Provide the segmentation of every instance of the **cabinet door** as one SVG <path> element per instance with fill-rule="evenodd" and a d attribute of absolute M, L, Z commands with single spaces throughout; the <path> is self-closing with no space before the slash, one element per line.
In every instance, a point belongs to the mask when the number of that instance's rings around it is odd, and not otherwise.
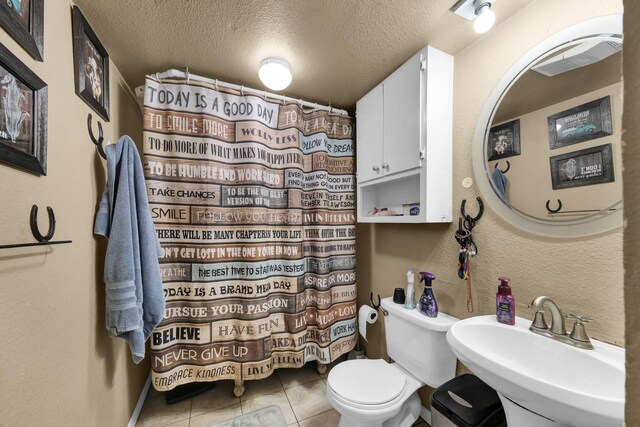
<path fill-rule="evenodd" d="M 385 168 L 385 174 L 395 173 L 420 166 L 420 160 L 421 104 L 421 78 L 422 74 L 421 67 L 421 53 L 418 53 L 394 72 L 383 82 L 384 90 L 384 148 L 383 157 Z"/>
<path fill-rule="evenodd" d="M 382 166 L 383 124 L 383 86 L 379 85 L 371 91 L 356 103 L 356 119 L 357 173 L 358 181 L 363 182 L 383 175 Z"/>

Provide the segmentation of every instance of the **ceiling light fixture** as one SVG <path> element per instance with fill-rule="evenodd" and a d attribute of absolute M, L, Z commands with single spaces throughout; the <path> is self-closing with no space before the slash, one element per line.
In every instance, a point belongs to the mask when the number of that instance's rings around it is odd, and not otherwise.
<path fill-rule="evenodd" d="M 491 9 L 492 3 L 496 0 L 459 0 L 450 10 L 456 14 L 466 19 L 474 22 L 474 30 L 478 33 L 483 33 L 489 30 L 494 25 L 496 17 L 494 13 Z"/>
<path fill-rule="evenodd" d="M 291 68 L 288 62 L 282 58 L 270 57 L 263 60 L 261 63 L 259 71 L 259 77 L 263 84 L 272 90 L 278 91 L 287 88 L 290 84 L 292 80 Z"/>
<path fill-rule="evenodd" d="M 476 32 L 480 34 L 487 32 L 495 23 L 495 16 L 494 12 L 490 10 L 491 8 L 491 3 L 485 2 L 480 5 L 475 12 L 476 16 L 473 27 Z"/>

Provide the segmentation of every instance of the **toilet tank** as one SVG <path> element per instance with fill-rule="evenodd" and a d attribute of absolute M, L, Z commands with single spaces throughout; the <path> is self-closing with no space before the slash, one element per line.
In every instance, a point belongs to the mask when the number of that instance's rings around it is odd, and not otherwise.
<path fill-rule="evenodd" d="M 459 319 L 440 312 L 436 318 L 430 318 L 414 310 L 405 309 L 402 305 L 393 303 L 392 298 L 384 298 L 381 306 L 388 311 L 389 315 L 384 317 L 387 353 L 396 363 L 432 388 L 436 388 L 455 376 L 456 366 L 456 357 L 446 341 L 446 334 L 449 328 Z"/>

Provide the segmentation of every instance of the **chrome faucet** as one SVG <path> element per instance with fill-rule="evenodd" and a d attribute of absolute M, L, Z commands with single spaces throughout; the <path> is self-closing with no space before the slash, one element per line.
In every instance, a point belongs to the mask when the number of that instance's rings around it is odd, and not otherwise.
<path fill-rule="evenodd" d="M 591 318 L 570 314 L 565 316 L 555 302 L 550 298 L 546 296 L 537 296 L 528 307 L 536 310 L 534 319 L 529 329 L 533 332 L 562 342 L 583 349 L 594 349 L 583 325 L 592 319 Z M 568 334 L 565 327 L 565 317 L 576 320 L 571 334 Z M 552 315 L 551 325 L 548 327 L 544 317 L 545 309 L 547 306 Z"/>

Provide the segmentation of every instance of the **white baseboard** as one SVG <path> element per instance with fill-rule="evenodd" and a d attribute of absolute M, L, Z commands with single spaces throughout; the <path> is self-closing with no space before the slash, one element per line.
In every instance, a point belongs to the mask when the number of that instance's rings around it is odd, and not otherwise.
<path fill-rule="evenodd" d="M 150 372 L 144 385 L 136 405 L 129 421 L 128 427 L 135 427 L 139 417 L 151 385 L 151 372 Z"/>
<path fill-rule="evenodd" d="M 430 425 L 431 425 L 432 420 L 431 419 L 431 411 L 425 407 L 423 406 L 422 405 L 420 413 L 420 417 Z"/>

